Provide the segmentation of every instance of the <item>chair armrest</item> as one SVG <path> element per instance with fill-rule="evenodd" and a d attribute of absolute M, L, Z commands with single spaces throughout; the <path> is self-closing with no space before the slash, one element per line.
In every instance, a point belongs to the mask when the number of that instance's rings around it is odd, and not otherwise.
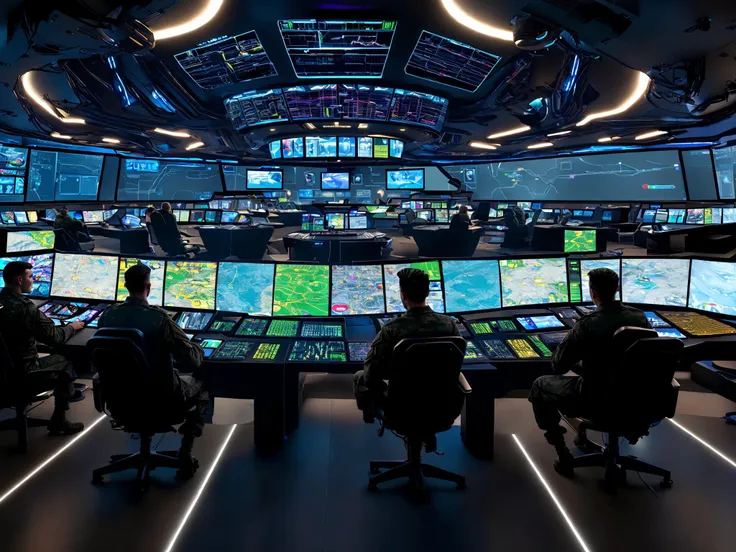
<path fill-rule="evenodd" d="M 105 413 L 105 407 L 102 386 L 100 379 L 99 374 L 95 374 L 92 379 L 93 387 L 93 398 L 94 406 L 97 411 L 101 413 Z"/>
<path fill-rule="evenodd" d="M 679 390 L 681 386 L 678 381 L 674 378 L 672 378 L 672 383 L 671 381 L 672 388 L 678 391 L 680 391 Z"/>
<path fill-rule="evenodd" d="M 470 394 L 472 391 L 472 389 L 464 375 L 460 372 L 458 380 L 458 384 L 460 388 L 464 394 Z"/>

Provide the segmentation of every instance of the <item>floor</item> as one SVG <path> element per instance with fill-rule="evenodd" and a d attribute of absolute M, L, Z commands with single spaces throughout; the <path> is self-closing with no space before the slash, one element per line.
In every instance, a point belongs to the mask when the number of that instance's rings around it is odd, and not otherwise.
<path fill-rule="evenodd" d="M 581 470 L 572 481 L 559 477 L 552 469 L 553 452 L 535 426 L 529 403 L 522 397 L 497 400 L 496 455 L 492 461 L 479 460 L 468 453 L 461 444 L 458 426 L 439 436 L 439 448 L 444 456 L 430 455 L 424 461 L 467 475 L 468 489 L 459 492 L 449 483 L 431 482 L 429 503 L 410 502 L 401 485 L 388 484 L 376 494 L 366 490 L 368 460 L 403 458 L 403 442 L 389 434 L 379 439 L 376 426 L 365 425 L 350 396 L 350 377 L 314 375 L 307 378 L 300 426 L 278 454 L 261 456 L 253 447 L 252 414 L 249 401 L 217 401 L 215 422 L 194 445 L 201 467 L 194 480 L 178 483 L 170 470 L 156 470 L 150 492 L 140 497 L 131 482 L 131 472 L 110 476 L 102 487 L 90 484 L 91 469 L 105 464 L 109 455 L 135 450 L 137 441 L 115 430 L 93 408 L 91 397 L 73 405 L 71 416 L 92 428 L 77 438 L 50 438 L 41 428 L 32 432 L 29 452 L 23 456 L 10 452 L 13 434 L 0 434 L 0 546 L 3 552 L 74 552 L 246 550 L 323 552 L 488 550 L 617 552 L 623 550 L 733 552 L 736 535 L 733 513 L 736 509 L 736 427 L 725 425 L 720 416 L 735 405 L 686 382 L 675 421 L 722 452 L 723 459 L 668 420 L 630 450 L 648 461 L 673 470 L 674 488 L 660 491 L 657 478 L 643 476 L 649 487 L 635 474 L 629 474 L 629 486 L 612 497 L 599 488 L 600 469 Z M 177 448 L 179 437 L 168 433 L 160 444 L 160 450 Z M 51 404 L 44 404 L 34 413 L 40 417 L 50 414 Z M 555 504 L 556 499 L 570 523 Z"/>

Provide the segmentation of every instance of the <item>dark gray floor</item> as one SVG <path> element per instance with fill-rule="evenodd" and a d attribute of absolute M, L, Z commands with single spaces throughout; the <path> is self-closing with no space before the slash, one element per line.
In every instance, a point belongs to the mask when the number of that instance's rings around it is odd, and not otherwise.
<path fill-rule="evenodd" d="M 553 452 L 534 425 L 528 402 L 522 398 L 497 401 L 496 457 L 491 463 L 474 458 L 461 445 L 458 426 L 440 436 L 439 445 L 445 456 L 429 455 L 424 461 L 467 475 L 469 488 L 458 492 L 451 483 L 429 482 L 430 502 L 422 505 L 409 501 L 398 483 L 373 494 L 366 491 L 367 466 L 370 459 L 402 459 L 403 443 L 390 434 L 378 439 L 375 426 L 364 425 L 353 401 L 345 398 L 350 380 L 316 376 L 307 383 L 301 425 L 278 454 L 264 457 L 253 448 L 252 424 L 239 425 L 175 546 L 176 551 L 233 550 L 360 552 L 364 551 L 467 550 L 573 551 L 583 550 L 511 436 L 515 433 L 559 499 L 592 552 L 631 550 L 733 552 L 736 535 L 733 513 L 736 509 L 736 467 L 718 457 L 668 421 L 653 429 L 651 436 L 630 449 L 645 460 L 671 468 L 675 482 L 672 490 L 659 491 L 657 478 L 643 476 L 655 489 L 654 493 L 634 474 L 629 475 L 630 487 L 611 497 L 599 489 L 600 470 L 581 470 L 572 482 L 556 475 L 552 469 Z M 0 551 L 11 552 L 163 551 L 198 490 L 232 425 L 209 426 L 194 448 L 202 467 L 193 481 L 179 484 L 170 470 L 156 470 L 151 490 L 142 498 L 137 495 L 128 474 L 113 476 L 102 487 L 90 484 L 90 470 L 105 463 L 108 455 L 134 450 L 138 443 L 102 421 L 0 504 Z M 47 437 L 42 430 L 34 430 L 27 456 L 10 454 L 11 434 L 0 434 L 0 495 L 71 439 Z M 736 429 L 715 417 L 678 413 L 678 422 L 736 459 Z M 688 411 L 707 411 L 717 396 L 686 392 Z M 88 423 L 98 418 L 90 398 L 73 406 L 72 417 Z M 227 403 L 232 412 L 215 412 L 218 420 L 240 417 L 233 403 Z M 160 449 L 178 447 L 178 436 L 166 435 Z M 51 405 L 45 403 L 36 413 L 49 415 Z"/>

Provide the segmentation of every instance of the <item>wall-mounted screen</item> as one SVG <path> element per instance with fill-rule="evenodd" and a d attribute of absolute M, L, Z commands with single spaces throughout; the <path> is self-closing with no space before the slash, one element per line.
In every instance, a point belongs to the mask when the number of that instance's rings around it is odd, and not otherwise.
<path fill-rule="evenodd" d="M 396 89 L 392 101 L 390 117 L 391 122 L 402 122 L 429 127 L 439 131 L 444 123 L 448 105 L 448 100 L 439 96 L 418 92 Z"/>
<path fill-rule="evenodd" d="M 399 170 L 386 170 L 386 184 L 388 190 L 423 190 L 425 186 L 424 173 L 424 169 L 403 169 Z"/>
<path fill-rule="evenodd" d="M 321 175 L 321 190 L 350 190 L 350 173 L 346 172 L 323 172 Z"/>
<path fill-rule="evenodd" d="M 441 262 L 444 283 L 447 313 L 496 309 L 501 308 L 501 293 L 498 260 L 465 260 L 449 261 L 445 260 Z"/>
<path fill-rule="evenodd" d="M 260 315 L 271 316 L 272 312 L 273 289 L 274 283 L 274 266 L 270 264 L 226 262 L 220 262 L 217 283 L 216 303 L 218 311 L 247 313 L 253 315 Z"/>
<path fill-rule="evenodd" d="M 341 114 L 344 119 L 359 120 L 363 120 L 386 121 L 389 113 L 391 100 L 393 93 L 393 89 L 376 86 L 372 86 L 357 84 L 345 84 L 339 86 L 339 102 L 341 106 Z"/>
<path fill-rule="evenodd" d="M 309 136 L 305 138 L 305 142 L 306 158 L 332 158 L 337 156 L 337 137 L 313 136 Z"/>
<path fill-rule="evenodd" d="M 273 315 L 277 317 L 288 316 L 328 316 L 329 310 L 329 266 L 320 265 L 279 264 L 276 268 L 276 273 L 274 289 Z"/>
<path fill-rule="evenodd" d="M 96 155 L 55 151 L 32 150 L 29 163 L 27 198 L 28 202 L 59 201 L 92 201 L 97 200 L 104 155 Z"/>
<path fill-rule="evenodd" d="M 710 149 L 702 149 L 700 150 L 682 150 L 681 155 L 682 155 L 683 167 L 687 184 L 689 200 L 717 200 L 715 171 Z"/>
<path fill-rule="evenodd" d="M 688 305 L 691 308 L 732 316 L 736 316 L 736 272 L 736 264 L 727 262 L 692 260 Z"/>
<path fill-rule="evenodd" d="M 382 269 L 380 265 L 332 265 L 332 286 L 330 311 L 332 315 L 342 316 L 353 315 L 380 314 L 385 312 L 383 280 Z"/>
<path fill-rule="evenodd" d="M 25 190 L 27 162 L 28 160 L 28 149 L 10 146 L 0 145 L 0 203 L 23 203 Z"/>
<path fill-rule="evenodd" d="M 247 127 L 280 122 L 289 122 L 289 115 L 281 88 L 256 91 L 248 91 L 226 99 L 224 103 L 227 117 L 236 131 Z"/>
<path fill-rule="evenodd" d="M 40 230 L 38 231 L 27 231 L 7 232 L 7 242 L 6 249 L 7 253 L 14 253 L 31 252 L 43 250 L 53 250 L 55 243 L 55 234 L 53 230 Z"/>
<path fill-rule="evenodd" d="M 338 137 L 338 157 L 356 157 L 356 137 Z"/>
<path fill-rule="evenodd" d="M 51 296 L 85 299 L 93 299 L 105 301 L 114 301 L 116 297 L 118 269 L 118 258 L 109 256 L 56 253 L 51 289 Z"/>
<path fill-rule="evenodd" d="M 528 305 L 552 303 L 566 303 L 569 299 L 567 271 L 565 258 L 543 258 L 541 259 L 503 259 L 499 261 L 502 286 L 502 305 L 506 307 Z"/>
<path fill-rule="evenodd" d="M 370 137 L 358 137 L 358 158 L 373 158 L 373 139 Z"/>
<path fill-rule="evenodd" d="M 186 201 L 210 200 L 214 193 L 223 191 L 223 183 L 219 166 L 215 164 L 151 159 L 124 159 L 121 164 L 117 195 L 119 201 L 161 201 L 165 200 Z"/>
<path fill-rule="evenodd" d="M 249 190 L 281 190 L 283 187 L 283 171 L 279 170 L 252 170 L 248 169 L 246 172 L 246 188 Z"/>
<path fill-rule="evenodd" d="M 404 143 L 400 140 L 392 139 L 390 141 L 390 157 L 395 158 L 401 158 L 403 154 Z"/>
<path fill-rule="evenodd" d="M 622 300 L 628 303 L 644 303 L 656 305 L 685 307 L 687 303 L 690 261 L 686 259 L 673 259 L 653 258 L 639 259 L 623 258 L 621 286 Z"/>
<path fill-rule="evenodd" d="M 284 95 L 288 111 L 293 121 L 315 120 L 324 119 L 337 119 L 341 116 L 336 84 L 323 85 L 299 86 L 284 88 Z"/>
<path fill-rule="evenodd" d="M 386 300 L 387 312 L 404 312 L 405 310 L 400 297 L 400 288 L 398 274 L 403 268 L 415 268 L 424 271 L 429 276 L 430 290 L 427 300 L 427 304 L 431 307 L 433 311 L 442 313 L 445 312 L 445 307 L 442 289 L 442 280 L 439 261 L 430 261 L 428 262 L 422 262 L 395 264 L 388 264 L 384 265 L 384 280 L 386 288 Z"/>
<path fill-rule="evenodd" d="M 33 266 L 32 273 L 32 278 L 33 282 L 31 291 L 28 295 L 32 297 L 48 297 L 50 294 L 54 256 L 53 252 L 39 255 L 11 257 L 4 257 L 0 258 L 0 272 L 4 269 L 7 264 L 14 261 L 27 262 Z"/>
<path fill-rule="evenodd" d="M 303 138 L 290 138 L 281 140 L 281 147 L 284 160 L 285 159 L 300 158 L 304 158 L 304 143 Z"/>

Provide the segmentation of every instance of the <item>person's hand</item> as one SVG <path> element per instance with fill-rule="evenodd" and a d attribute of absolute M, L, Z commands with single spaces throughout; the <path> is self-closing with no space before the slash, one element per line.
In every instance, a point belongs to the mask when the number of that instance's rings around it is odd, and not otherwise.
<path fill-rule="evenodd" d="M 85 326 L 84 322 L 80 321 L 75 321 L 70 324 L 71 327 L 77 332 L 84 328 Z"/>

